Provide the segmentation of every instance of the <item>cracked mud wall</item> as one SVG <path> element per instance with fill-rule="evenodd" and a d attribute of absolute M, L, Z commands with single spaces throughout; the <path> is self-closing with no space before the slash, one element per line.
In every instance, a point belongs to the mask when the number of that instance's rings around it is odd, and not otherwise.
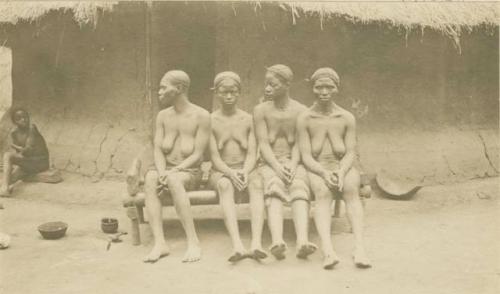
<path fill-rule="evenodd" d="M 277 63 L 288 64 L 293 70 L 296 77 L 291 89 L 292 96 L 309 106 L 313 101 L 310 85 L 305 80 L 319 67 L 330 66 L 337 70 L 341 78 L 341 94 L 338 100 L 339 104 L 356 115 L 357 119 L 359 158 L 363 169 L 369 174 L 383 168 L 405 177 L 426 183 L 438 183 L 463 180 L 472 178 L 498 175 L 499 150 L 498 29 L 477 28 L 461 37 L 462 55 L 458 53 L 451 39 L 431 30 L 413 30 L 405 37 L 405 31 L 389 27 L 385 24 L 354 24 L 338 18 L 333 18 L 324 22 L 321 31 L 319 18 L 303 17 L 297 19 L 297 24 L 293 25 L 290 16 L 279 9 L 264 5 L 258 12 L 242 9 L 242 5 L 219 7 L 217 27 L 217 71 L 234 70 L 243 77 L 243 97 L 240 102 L 245 110 L 250 111 L 262 95 L 265 67 Z"/>
<path fill-rule="evenodd" d="M 338 102 L 357 116 L 359 150 L 361 165 L 366 172 L 373 173 L 382 168 L 425 183 L 457 181 L 478 177 L 498 175 L 499 140 L 498 135 L 498 29 L 491 34 L 480 28 L 461 37 L 462 55 L 458 54 L 451 40 L 434 31 L 410 32 L 406 40 L 404 31 L 388 29 L 386 25 L 362 25 L 334 19 L 325 22 L 323 31 L 317 18 L 302 18 L 293 26 L 289 15 L 274 6 L 254 12 L 235 3 L 235 11 L 228 5 L 191 5 L 175 3 L 154 3 L 152 14 L 152 103 L 156 100 L 157 84 L 164 71 L 171 68 L 184 68 L 192 77 L 192 101 L 210 109 L 211 99 L 210 85 L 215 72 L 234 69 L 243 79 L 242 107 L 249 112 L 262 94 L 264 67 L 276 63 L 291 65 L 296 77 L 291 90 L 295 98 L 308 105 L 313 101 L 309 86 L 305 80 L 318 66 L 333 66 L 341 76 L 341 95 Z M 68 14 L 52 13 L 33 23 L 20 23 L 8 29 L 8 46 L 13 52 L 13 104 L 28 107 L 49 144 L 52 165 L 60 169 L 97 177 L 122 176 L 131 161 L 151 138 L 151 129 L 155 105 L 149 105 L 146 88 L 144 3 L 120 3 L 112 12 L 101 17 L 96 27 L 78 27 Z M 10 123 L 5 117 L 0 124 L 0 139 L 4 139 Z"/>
<path fill-rule="evenodd" d="M 146 71 L 146 4 L 141 2 L 120 2 L 112 12 L 101 14 L 95 27 L 90 25 L 79 27 L 72 19 L 71 13 L 51 12 L 35 22 L 4 26 L 0 34 L 0 40 L 7 39 L 7 46 L 12 48 L 14 62 L 12 75 L 14 90 L 13 96 L 14 106 L 23 106 L 31 112 L 34 120 L 48 143 L 51 156 L 51 165 L 55 168 L 94 177 L 121 177 L 136 155 L 141 153 L 151 140 L 154 115 L 158 108 L 157 99 L 158 83 L 167 69 L 183 69 L 189 73 L 193 82 L 190 91 L 192 102 L 207 108 L 211 105 L 211 87 L 214 70 L 215 35 L 214 24 L 215 2 L 202 5 L 187 5 L 183 3 L 153 3 L 151 14 L 151 72 Z M 3 144 L 11 123 L 5 118 L 0 124 L 0 137 Z M 149 100 L 146 82 L 147 73 L 151 76 L 152 94 Z"/>
<path fill-rule="evenodd" d="M 132 158 L 142 149 L 143 143 L 150 139 L 152 114 L 151 107 L 146 98 L 145 81 L 144 14 L 139 5 L 134 3 L 124 3 L 111 15 L 102 15 L 96 27 L 88 26 L 80 27 L 73 21 L 71 13 L 52 12 L 33 23 L 20 23 L 15 26 L 5 28 L 9 31 L 7 45 L 13 50 L 13 105 L 27 108 L 48 143 L 51 156 L 51 165 L 58 169 L 99 177 L 121 175 L 130 163 Z M 9 121 L 4 119 L 2 123 L 2 139 L 5 139 L 6 131 L 10 125 Z"/>

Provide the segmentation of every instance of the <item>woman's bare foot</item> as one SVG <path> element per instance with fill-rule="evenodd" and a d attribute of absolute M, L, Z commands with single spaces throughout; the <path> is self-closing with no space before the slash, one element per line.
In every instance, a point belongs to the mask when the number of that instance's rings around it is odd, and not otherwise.
<path fill-rule="evenodd" d="M 371 262 L 367 256 L 363 248 L 359 249 L 356 249 L 354 252 L 353 257 L 356 267 L 365 269 L 371 267 Z"/>
<path fill-rule="evenodd" d="M 241 242 L 237 242 L 239 243 L 235 246 L 233 244 L 233 254 L 229 257 L 228 261 L 234 263 L 249 257 L 249 255 L 248 253 Z"/>
<path fill-rule="evenodd" d="M 244 259 L 249 257 L 249 254 L 243 251 L 241 252 L 234 252 L 228 259 L 229 262 L 234 263 L 238 262 Z"/>
<path fill-rule="evenodd" d="M 158 244 L 153 247 L 151 251 L 147 256 L 143 258 L 143 261 L 147 263 L 154 263 L 160 259 L 161 258 L 170 254 L 170 249 L 167 244 Z"/>
<path fill-rule="evenodd" d="M 270 250 L 277 260 L 282 260 L 286 258 L 285 254 L 287 247 L 285 243 L 281 243 L 277 244 L 271 245 Z"/>
<path fill-rule="evenodd" d="M 308 242 L 308 243 L 300 245 L 298 243 L 298 251 L 297 249 L 296 257 L 300 259 L 307 259 L 308 256 L 312 254 L 317 250 L 317 246 L 314 244 L 310 242 Z"/>
<path fill-rule="evenodd" d="M 323 267 L 325 270 L 329 270 L 333 269 L 335 265 L 339 263 L 340 260 L 336 254 L 337 253 L 331 252 L 333 253 L 325 254 L 323 262 Z"/>
<path fill-rule="evenodd" d="M 259 260 L 264 259 L 268 257 L 267 253 L 261 248 L 263 247 L 252 247 L 251 252 L 251 257 L 256 260 Z"/>
<path fill-rule="evenodd" d="M 197 245 L 189 245 L 187 249 L 183 259 L 182 262 L 195 262 L 200 260 L 201 258 L 201 248 Z"/>

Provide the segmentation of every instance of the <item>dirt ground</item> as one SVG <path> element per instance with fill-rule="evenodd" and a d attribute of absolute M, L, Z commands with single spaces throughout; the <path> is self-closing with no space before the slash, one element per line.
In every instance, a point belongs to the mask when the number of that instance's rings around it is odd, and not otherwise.
<path fill-rule="evenodd" d="M 231 250 L 219 207 L 196 207 L 197 227 L 203 247 L 203 258 L 199 263 L 187 264 L 181 263 L 185 243 L 182 229 L 172 210 L 167 209 L 165 226 L 167 238 L 172 248 L 172 254 L 153 265 L 142 263 L 141 259 L 151 247 L 151 236 L 146 225 L 142 229 L 147 245 L 132 246 L 127 235 L 122 243 L 113 244 L 106 252 L 106 235 L 99 230 L 100 219 L 106 216 L 119 218 L 121 230 L 128 230 L 128 221 L 120 204 L 124 188 L 122 183 L 110 181 L 92 183 L 90 179 L 67 175 L 64 182 L 58 185 L 40 184 L 23 184 L 18 186 L 14 198 L 0 200 L 6 208 L 0 211 L 0 231 L 12 235 L 11 247 L 0 251 L 0 293 L 11 294 L 128 293 L 319 293 L 500 293 L 498 195 L 498 178 L 481 179 L 458 184 L 424 187 L 411 201 L 394 201 L 375 196 L 366 202 L 366 238 L 368 250 L 374 265 L 371 269 L 361 270 L 354 267 L 351 259 L 352 239 L 345 216 L 334 220 L 334 244 L 342 262 L 331 272 L 321 269 L 321 256 L 317 252 L 308 261 L 297 260 L 292 253 L 294 249 L 292 223 L 287 220 L 285 233 L 290 249 L 286 260 L 278 262 L 271 258 L 261 264 L 247 259 L 234 266 L 226 262 Z M 55 241 L 43 240 L 35 229 L 40 223 L 61 219 L 69 224 L 68 234 L 63 239 Z M 249 245 L 250 223 L 243 219 L 241 226 L 244 242 Z M 238 208 L 245 219 L 248 214 L 247 206 Z M 264 232 L 264 245 L 269 245 L 269 231 Z M 311 235 L 314 242 L 319 241 L 312 225 Z"/>

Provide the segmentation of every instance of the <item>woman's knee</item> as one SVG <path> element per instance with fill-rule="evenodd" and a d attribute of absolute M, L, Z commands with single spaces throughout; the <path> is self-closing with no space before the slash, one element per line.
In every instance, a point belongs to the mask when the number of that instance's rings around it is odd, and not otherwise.
<path fill-rule="evenodd" d="M 359 190 L 360 184 L 360 175 L 358 171 L 353 167 L 354 168 L 351 168 L 345 176 L 344 181 L 344 187 L 346 187 L 352 189 Z"/>
<path fill-rule="evenodd" d="M 145 181 L 144 183 L 146 187 L 150 187 L 152 186 L 156 187 L 158 183 L 158 180 L 159 176 L 157 172 L 158 171 L 150 170 L 152 171 L 148 171 L 145 176 Z"/>
<path fill-rule="evenodd" d="M 169 187 L 174 187 L 179 184 L 184 185 L 184 180 L 180 172 L 174 172 L 173 173 L 169 173 L 166 179 L 166 182 Z"/>
<path fill-rule="evenodd" d="M 323 179 L 322 179 L 318 177 L 316 178 L 312 178 L 311 181 L 311 187 L 312 193 L 314 196 L 316 201 L 317 200 L 331 200 L 333 197 L 333 195 L 329 188 L 326 185 L 326 184 Z"/>
<path fill-rule="evenodd" d="M 316 201 L 329 200 L 331 201 L 333 199 L 333 195 L 331 191 L 326 187 L 322 188 L 316 189 L 313 191 L 314 197 Z"/>
<path fill-rule="evenodd" d="M 217 189 L 219 193 L 221 193 L 229 191 L 233 188 L 232 184 L 230 180 L 224 177 L 223 177 L 217 181 Z"/>
<path fill-rule="evenodd" d="M 249 176 L 248 181 L 248 188 L 251 190 L 261 190 L 263 189 L 263 185 L 261 177 Z"/>

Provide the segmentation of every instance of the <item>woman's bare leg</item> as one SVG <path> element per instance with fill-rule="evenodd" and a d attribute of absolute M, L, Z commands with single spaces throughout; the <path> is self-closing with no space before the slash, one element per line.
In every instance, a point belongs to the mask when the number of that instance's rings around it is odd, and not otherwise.
<path fill-rule="evenodd" d="M 355 240 L 354 253 L 353 255 L 356 266 L 362 268 L 367 268 L 371 267 L 371 263 L 366 254 L 364 244 L 364 216 L 363 207 L 359 195 L 359 188 L 360 182 L 359 173 L 352 167 L 345 177 L 344 184 L 343 198 L 346 204 L 346 213 L 351 225 Z"/>

